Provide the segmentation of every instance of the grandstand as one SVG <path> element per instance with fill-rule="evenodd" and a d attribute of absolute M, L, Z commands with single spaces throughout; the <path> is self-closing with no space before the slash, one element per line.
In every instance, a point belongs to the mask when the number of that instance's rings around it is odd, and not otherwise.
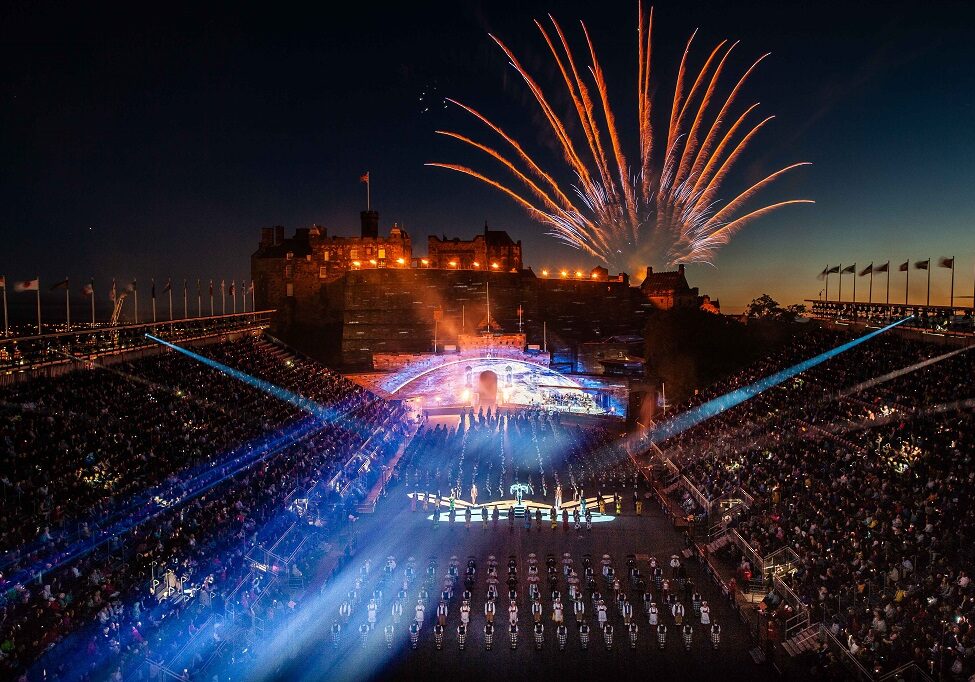
<path fill-rule="evenodd" d="M 4 451 L 0 571 L 4 590 L 0 637 L 0 673 L 10 679 L 347 679 L 479 670 L 510 677 L 531 665 L 565 677 L 605 673 L 632 678 L 652 666 L 667 677 L 705 677 L 718 660 L 749 678 L 949 679 L 971 671 L 973 460 L 973 356 L 959 340 L 882 335 L 678 434 L 622 433 L 622 424 L 539 409 L 464 409 L 449 415 L 418 416 L 275 341 L 256 318 L 173 339 L 209 362 L 131 337 L 133 346 L 56 363 L 21 360 L 20 375 L 0 389 L 0 438 Z M 675 409 L 678 414 L 849 340 L 850 330 L 814 325 L 760 362 L 719 381 Z M 485 608 L 494 595 L 497 628 L 488 650 Z M 573 610 L 578 603 L 590 631 L 586 648 Z M 517 640 L 507 627 L 511 601 L 519 610 Z M 534 603 L 545 617 L 536 640 Z M 420 602 L 422 626 L 410 632 Z"/>

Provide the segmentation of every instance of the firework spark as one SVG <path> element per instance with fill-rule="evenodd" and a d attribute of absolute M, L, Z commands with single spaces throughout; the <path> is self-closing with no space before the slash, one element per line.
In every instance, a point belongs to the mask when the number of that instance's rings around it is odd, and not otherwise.
<path fill-rule="evenodd" d="M 739 43 L 719 42 L 695 75 L 686 64 L 696 32 L 689 38 L 679 65 L 662 156 L 655 158 L 654 102 L 650 88 L 652 10 L 645 14 L 641 5 L 639 14 L 637 98 L 639 163 L 634 168 L 628 163 L 609 97 L 604 73 L 585 24 L 580 22 L 588 53 L 587 78 L 583 78 L 562 27 L 550 14 L 551 30 L 539 21 L 535 22 L 560 74 L 582 134 L 570 135 L 570 124 L 559 116 L 539 85 L 502 41 L 491 35 L 530 90 L 554 136 L 563 160 L 576 181 L 568 191 L 512 137 L 473 107 L 448 99 L 480 122 L 500 139 L 503 151 L 456 132 L 440 130 L 436 132 L 473 147 L 504 166 L 518 184 L 501 181 L 467 166 L 449 163 L 426 164 L 466 174 L 501 191 L 522 206 L 535 219 L 547 226 L 551 235 L 598 258 L 607 265 L 624 271 L 652 261 L 710 263 L 718 249 L 746 224 L 786 205 L 813 202 L 805 199 L 788 200 L 741 212 L 748 201 L 780 176 L 808 163 L 796 163 L 775 171 L 725 202 L 718 195 L 726 178 L 754 137 L 774 116 L 752 122 L 757 103 L 734 116 L 736 98 L 754 69 L 769 55 L 762 55 L 748 67 L 723 99 L 716 94 L 729 57 Z"/>

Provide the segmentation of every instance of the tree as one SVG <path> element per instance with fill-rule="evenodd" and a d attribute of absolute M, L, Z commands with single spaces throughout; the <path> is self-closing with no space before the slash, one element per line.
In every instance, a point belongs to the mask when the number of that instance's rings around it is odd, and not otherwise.
<path fill-rule="evenodd" d="M 782 316 L 784 312 L 779 303 L 766 293 L 755 299 L 753 299 L 746 309 L 746 314 L 748 318 L 763 318 L 778 317 Z"/>

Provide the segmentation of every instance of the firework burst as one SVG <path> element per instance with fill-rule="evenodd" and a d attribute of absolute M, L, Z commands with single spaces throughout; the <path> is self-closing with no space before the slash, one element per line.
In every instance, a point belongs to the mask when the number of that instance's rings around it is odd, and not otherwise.
<path fill-rule="evenodd" d="M 755 195 L 784 174 L 807 163 L 796 163 L 775 171 L 725 202 L 718 196 L 726 177 L 753 139 L 774 116 L 756 120 L 757 103 L 742 108 L 735 105 L 743 85 L 768 54 L 760 56 L 738 78 L 726 96 L 719 85 L 731 54 L 739 43 L 718 42 L 696 74 L 689 71 L 687 62 L 695 34 L 688 39 L 679 67 L 669 116 L 662 153 L 654 148 L 656 112 L 650 86 L 652 10 L 648 13 L 639 10 L 637 95 L 638 149 L 636 166 L 628 163 L 608 95 L 605 76 L 585 24 L 580 22 L 586 45 L 585 79 L 560 24 L 549 14 L 550 28 L 535 22 L 563 81 L 580 134 L 570 135 L 568 122 L 558 115 L 542 88 L 501 40 L 491 35 L 530 90 L 576 183 L 567 190 L 513 138 L 474 108 L 449 99 L 484 125 L 503 143 L 501 150 L 454 131 L 436 131 L 474 148 L 503 165 L 515 182 L 499 180 L 467 166 L 449 163 L 426 164 L 466 174 L 506 194 L 547 227 L 551 235 L 598 258 L 610 267 L 626 270 L 652 261 L 711 263 L 716 251 L 747 223 L 786 205 L 813 202 L 803 199 L 783 201 L 742 212 L 745 206 Z"/>

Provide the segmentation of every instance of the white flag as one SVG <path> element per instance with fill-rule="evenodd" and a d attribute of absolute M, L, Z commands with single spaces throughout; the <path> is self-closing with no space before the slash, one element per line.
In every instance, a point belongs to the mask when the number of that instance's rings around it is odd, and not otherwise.
<path fill-rule="evenodd" d="M 14 284 L 14 288 L 15 292 L 39 291 L 39 278 L 32 279 L 34 280 L 19 281 Z"/>

